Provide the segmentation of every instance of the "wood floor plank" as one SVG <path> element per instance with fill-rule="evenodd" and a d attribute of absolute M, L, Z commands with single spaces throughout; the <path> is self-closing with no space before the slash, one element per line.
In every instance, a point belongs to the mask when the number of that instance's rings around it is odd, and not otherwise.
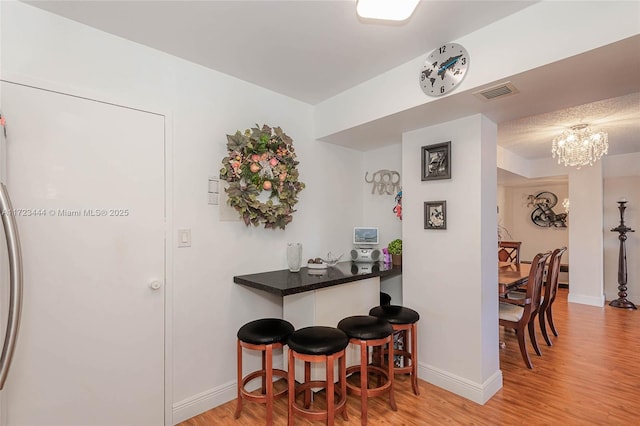
<path fill-rule="evenodd" d="M 538 339 L 542 352 L 541 358 L 528 346 L 534 369 L 530 370 L 524 366 L 514 331 L 500 329 L 500 338 L 508 346 L 500 351 L 500 366 L 503 373 L 503 387 L 486 405 L 480 405 L 420 380 L 421 396 L 416 396 L 412 393 L 410 380 L 406 377 L 396 377 L 396 398 L 398 412 L 389 410 L 388 398 L 378 397 L 369 400 L 369 424 L 373 426 L 424 425 L 564 425 L 623 425 L 640 424 L 640 311 L 628 311 L 607 306 L 600 308 L 566 302 L 568 289 L 560 289 L 554 307 L 554 320 L 560 337 L 551 336 L 553 347 L 547 347 L 538 329 Z M 231 401 L 184 422 L 180 426 L 252 426 L 264 424 L 264 405 L 245 403 L 240 419 L 234 419 L 235 401 Z M 350 395 L 348 400 L 349 420 L 345 422 L 340 415 L 336 419 L 336 425 L 360 425 L 360 403 L 358 397 Z M 286 397 L 275 402 L 274 425 L 287 425 Z M 530 401 L 535 401 L 535 408 L 523 403 L 522 395 L 529 395 Z M 323 424 L 296 418 L 296 425 Z"/>

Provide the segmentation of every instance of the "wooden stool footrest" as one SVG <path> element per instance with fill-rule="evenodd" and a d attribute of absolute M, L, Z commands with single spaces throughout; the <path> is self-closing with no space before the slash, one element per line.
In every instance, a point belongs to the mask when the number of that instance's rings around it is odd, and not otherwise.
<path fill-rule="evenodd" d="M 305 408 L 295 403 L 295 397 L 312 388 L 324 388 L 326 392 L 327 385 L 326 381 L 318 380 L 310 381 L 303 384 L 296 384 L 295 389 L 294 403 L 292 405 L 293 411 L 300 414 L 303 414 L 305 418 L 312 420 L 326 420 L 328 414 L 327 410 L 315 410 L 311 408 Z M 338 395 L 339 399 L 334 404 L 334 410 L 335 414 L 341 413 L 346 407 L 347 398 L 346 395 L 342 395 L 341 389 L 337 385 L 334 389 L 334 395 Z"/>
<path fill-rule="evenodd" d="M 246 390 L 246 385 L 253 380 L 257 378 L 266 376 L 266 371 L 258 370 L 247 375 L 243 378 L 241 388 L 240 390 L 244 398 L 249 401 L 254 402 L 262 403 L 266 402 L 266 394 L 257 394 L 253 392 Z M 273 376 L 282 378 L 286 381 L 288 379 L 286 371 L 278 369 L 273 369 Z M 288 391 L 288 387 L 286 387 L 273 394 L 274 400 L 278 399 L 284 396 Z"/>
<path fill-rule="evenodd" d="M 385 383 L 379 386 L 369 387 L 366 390 L 367 395 L 373 397 L 384 393 L 391 387 L 392 383 L 388 376 L 388 372 L 379 366 L 369 364 L 367 367 L 368 374 L 376 374 L 385 379 Z M 356 395 L 361 395 L 362 393 L 360 386 L 347 382 L 347 391 Z M 352 366 L 347 368 L 346 372 L 347 376 L 356 373 L 360 373 L 360 366 Z M 368 380 L 368 385 L 370 385 L 372 381 Z"/>

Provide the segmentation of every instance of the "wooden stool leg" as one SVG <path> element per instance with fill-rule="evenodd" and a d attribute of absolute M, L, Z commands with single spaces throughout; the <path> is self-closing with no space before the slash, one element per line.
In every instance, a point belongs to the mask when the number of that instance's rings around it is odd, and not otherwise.
<path fill-rule="evenodd" d="M 288 426 L 294 426 L 294 417 L 293 406 L 295 403 L 295 361 L 292 349 L 289 349 L 288 354 Z"/>
<path fill-rule="evenodd" d="M 266 354 L 266 364 L 265 368 L 266 370 L 265 377 L 263 381 L 263 388 L 266 381 L 266 395 L 267 399 L 266 404 L 266 426 L 273 426 L 273 406 L 274 402 L 273 391 L 273 348 L 271 344 L 268 344 L 263 354 Z"/>
<path fill-rule="evenodd" d="M 346 402 L 347 394 L 347 390 L 346 367 L 346 351 L 344 355 L 339 358 L 339 377 L 341 393 L 341 401 L 343 398 Z M 347 406 L 345 402 L 342 413 L 343 419 L 348 422 L 348 417 Z"/>
<path fill-rule="evenodd" d="M 361 425 L 367 425 L 367 407 L 368 391 L 367 393 L 368 385 L 368 371 L 367 367 L 368 363 L 368 354 L 367 345 L 365 340 L 360 340 L 360 380 L 361 402 Z"/>
<path fill-rule="evenodd" d="M 241 393 L 243 376 L 242 373 L 242 347 L 238 338 L 237 343 L 237 403 L 234 418 L 238 419 L 241 413 L 242 407 L 242 397 Z"/>
<path fill-rule="evenodd" d="M 417 341 L 417 323 L 413 323 L 411 326 L 411 332 L 410 330 L 411 338 L 411 368 L 412 366 L 411 377 L 413 390 L 415 395 L 420 395 L 418 386 L 417 371 L 418 352 Z"/>
<path fill-rule="evenodd" d="M 335 356 L 331 355 L 326 357 L 326 393 L 327 415 L 327 420 L 326 424 L 329 426 L 334 426 L 335 408 L 334 380 L 334 364 Z"/>
<path fill-rule="evenodd" d="M 311 405 L 311 389 L 306 389 L 304 395 L 304 408 L 309 409 Z M 310 362 L 304 362 L 305 368 L 304 376 L 305 378 L 305 383 L 310 381 L 311 379 L 311 364 Z"/>
<path fill-rule="evenodd" d="M 407 331 L 408 330 L 404 329 L 399 333 L 402 344 L 405 351 L 409 351 L 409 346 L 410 342 L 407 338 Z M 403 357 L 402 358 L 402 367 L 406 367 L 408 358 L 405 356 Z"/>
<path fill-rule="evenodd" d="M 388 344 L 388 379 L 391 383 L 390 382 L 389 397 L 390 405 L 393 411 L 397 411 L 397 407 L 394 394 L 394 350 L 393 352 L 394 346 L 394 342 L 393 335 L 392 333 L 390 342 Z M 385 351 L 380 351 L 383 353 Z"/>
<path fill-rule="evenodd" d="M 261 352 L 261 356 L 262 372 L 266 371 L 266 350 Z M 266 391 L 266 378 L 264 374 L 261 379 L 261 394 L 265 395 Z"/>

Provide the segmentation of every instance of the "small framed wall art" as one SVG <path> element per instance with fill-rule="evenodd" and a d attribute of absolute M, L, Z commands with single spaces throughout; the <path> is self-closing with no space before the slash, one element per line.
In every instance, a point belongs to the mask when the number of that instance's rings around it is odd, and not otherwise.
<path fill-rule="evenodd" d="M 421 148 L 422 173 L 421 180 L 423 181 L 443 179 L 451 179 L 451 141 L 425 146 Z"/>
<path fill-rule="evenodd" d="M 443 230 L 447 229 L 447 224 L 446 201 L 433 201 L 429 202 L 424 202 L 424 229 L 430 229 Z"/>

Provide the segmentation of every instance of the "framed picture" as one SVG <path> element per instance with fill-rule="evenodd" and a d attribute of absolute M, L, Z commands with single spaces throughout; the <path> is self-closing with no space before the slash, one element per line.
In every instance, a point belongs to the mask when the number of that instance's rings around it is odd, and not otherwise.
<path fill-rule="evenodd" d="M 421 147 L 422 153 L 422 173 L 421 180 L 424 181 L 442 179 L 451 179 L 451 141 Z"/>
<path fill-rule="evenodd" d="M 424 229 L 430 229 L 443 230 L 447 229 L 446 201 L 434 201 L 432 202 L 424 202 Z"/>

